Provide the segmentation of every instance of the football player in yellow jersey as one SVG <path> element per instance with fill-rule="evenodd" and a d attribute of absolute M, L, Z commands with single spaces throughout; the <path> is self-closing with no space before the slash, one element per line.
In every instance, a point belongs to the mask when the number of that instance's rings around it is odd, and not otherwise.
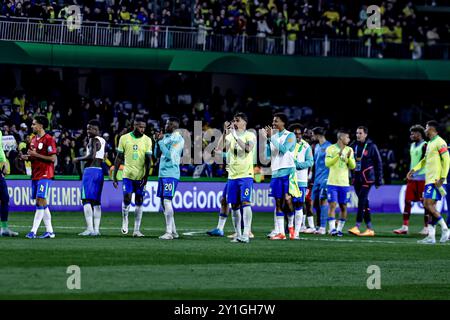
<path fill-rule="evenodd" d="M 417 242 L 427 244 L 433 244 L 436 242 L 435 237 L 435 227 L 437 223 L 441 226 L 442 232 L 440 242 L 443 243 L 447 241 L 449 237 L 449 231 L 446 223 L 436 208 L 436 202 L 440 200 L 446 194 L 445 190 L 446 180 L 449 170 L 450 160 L 447 143 L 439 135 L 439 124 L 433 120 L 426 123 L 425 133 L 429 139 L 426 150 L 425 157 L 412 169 L 408 173 L 407 178 L 411 179 L 415 173 L 425 167 L 425 176 L 424 207 L 431 213 L 432 217 L 431 223 L 428 228 L 428 236 L 424 239 Z"/>
<path fill-rule="evenodd" d="M 346 221 L 347 215 L 347 203 L 349 202 L 350 192 L 349 170 L 353 170 L 356 166 L 353 149 L 348 146 L 350 140 L 349 133 L 343 130 L 340 130 L 337 135 L 338 140 L 336 144 L 329 146 L 326 151 L 325 165 L 330 169 L 327 184 L 329 208 L 329 222 L 330 234 L 334 236 L 343 236 L 342 230 Z M 342 213 L 341 214 L 337 229 L 335 222 L 335 210 L 338 202 Z"/>
<path fill-rule="evenodd" d="M 145 236 L 140 231 L 140 227 L 142 218 L 143 210 L 142 206 L 145 187 L 148 178 L 152 152 L 152 142 L 150 138 L 144 134 L 146 127 L 146 123 L 143 118 L 136 118 L 134 121 L 134 130 L 127 134 L 122 135 L 119 140 L 118 151 L 114 164 L 113 181 L 114 188 L 118 188 L 117 172 L 120 166 L 124 162 L 123 182 L 122 223 L 122 234 L 128 234 L 128 214 L 131 203 L 132 195 L 135 192 L 135 221 L 133 237 L 141 237 Z"/>
<path fill-rule="evenodd" d="M 240 242 L 249 243 L 252 217 L 251 203 L 252 199 L 254 169 L 253 171 L 254 151 L 256 144 L 256 137 L 253 133 L 246 130 L 246 126 L 248 122 L 247 116 L 240 112 L 234 116 L 231 128 L 226 131 L 225 146 L 228 155 L 227 159 L 229 159 L 228 166 L 227 199 L 232 207 L 232 215 L 236 232 L 236 236 L 231 242 Z M 241 219 L 243 219 L 244 228 L 243 233 L 241 230 Z"/>

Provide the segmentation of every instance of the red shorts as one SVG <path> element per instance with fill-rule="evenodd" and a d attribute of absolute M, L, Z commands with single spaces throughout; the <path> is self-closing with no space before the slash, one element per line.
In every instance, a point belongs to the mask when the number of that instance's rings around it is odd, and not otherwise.
<path fill-rule="evenodd" d="M 312 187 L 308 187 L 306 193 L 305 203 L 306 202 L 307 202 L 311 203 L 312 201 L 311 197 L 312 191 Z"/>
<path fill-rule="evenodd" d="M 425 185 L 425 181 L 421 180 L 417 181 L 418 180 L 408 180 L 406 189 L 405 200 L 408 201 L 415 202 L 419 201 L 423 201 L 423 194 Z"/>

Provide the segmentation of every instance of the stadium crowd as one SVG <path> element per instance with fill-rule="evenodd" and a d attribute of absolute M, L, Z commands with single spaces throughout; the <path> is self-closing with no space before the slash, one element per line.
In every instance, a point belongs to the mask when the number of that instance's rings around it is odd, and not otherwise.
<path fill-rule="evenodd" d="M 38 18 L 53 24 L 58 19 L 65 19 L 72 14 L 68 9 L 71 4 L 81 6 L 82 22 L 103 22 L 124 32 L 129 32 L 128 27 L 119 27 L 123 24 L 132 24 L 131 30 L 147 29 L 157 34 L 162 26 L 193 27 L 198 29 L 197 44 L 202 45 L 206 40 L 206 35 L 218 35 L 223 37 L 223 42 L 219 47 L 224 51 L 242 51 L 242 35 L 256 37 L 255 45 L 261 53 L 279 53 L 275 47 L 275 38 L 287 39 L 287 54 L 299 53 L 301 41 L 316 38 L 363 39 L 366 45 L 371 44 L 380 57 L 410 57 L 414 59 L 425 57 L 432 58 L 439 51 L 432 49 L 442 43 L 450 43 L 450 26 L 444 18 L 432 17 L 415 9 L 415 5 L 447 5 L 446 0 L 436 1 L 417 0 L 413 1 L 397 0 L 378 1 L 381 14 L 381 29 L 368 29 L 366 22 L 368 17 L 367 10 L 368 1 L 310 0 L 268 0 L 264 1 L 232 0 L 196 0 L 195 2 L 142 0 L 138 1 L 124 0 L 117 1 L 111 0 L 96 1 L 92 0 L 54 1 L 0 0 L 0 14 L 8 19 L 19 17 Z M 320 46 L 308 46 L 309 54 L 319 54 Z M 152 42 L 152 47 L 157 47 L 157 43 Z"/>

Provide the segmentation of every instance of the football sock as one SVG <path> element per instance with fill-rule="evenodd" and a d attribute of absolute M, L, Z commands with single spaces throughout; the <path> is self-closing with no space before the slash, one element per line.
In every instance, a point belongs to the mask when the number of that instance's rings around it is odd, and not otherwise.
<path fill-rule="evenodd" d="M 303 221 L 303 216 L 304 216 L 302 207 L 301 209 L 296 210 L 295 213 L 295 231 L 296 235 L 298 235 L 300 231 Z"/>
<path fill-rule="evenodd" d="M 338 232 L 342 232 L 344 226 L 346 221 L 345 219 L 339 219 L 338 226 L 337 225 L 337 230 Z"/>
<path fill-rule="evenodd" d="M 233 223 L 235 228 L 236 236 L 239 237 L 242 235 L 241 224 L 241 215 L 240 208 L 236 209 L 233 209 L 232 214 Z"/>
<path fill-rule="evenodd" d="M 135 210 L 135 218 L 134 231 L 140 231 L 140 227 L 142 219 L 143 212 L 143 208 L 142 205 L 136 205 Z"/>
<path fill-rule="evenodd" d="M 218 223 L 217 228 L 218 229 L 222 231 L 223 231 L 224 227 L 228 217 L 228 214 L 226 212 L 222 212 L 222 208 L 219 214 L 219 219 Z"/>
<path fill-rule="evenodd" d="M 409 225 L 410 213 L 403 213 L 403 224 L 404 226 L 408 226 Z"/>
<path fill-rule="evenodd" d="M 173 217 L 174 214 L 171 200 L 164 199 L 164 208 L 165 208 L 164 212 L 166 223 L 166 233 L 172 233 Z"/>
<path fill-rule="evenodd" d="M 3 199 L 5 200 L 1 200 L 0 207 L 0 219 L 2 223 L 2 228 L 8 228 L 8 224 L 7 224 L 9 212 L 9 199 Z M 3 223 L 6 223 L 6 226 L 3 226 Z"/>
<path fill-rule="evenodd" d="M 129 210 L 130 206 L 130 204 L 128 204 L 126 205 L 123 201 L 122 204 L 122 217 L 128 217 Z"/>
<path fill-rule="evenodd" d="M 288 226 L 289 228 L 294 227 L 294 218 L 295 212 L 289 212 L 288 215 Z"/>
<path fill-rule="evenodd" d="M 177 233 L 176 225 L 175 224 L 174 213 L 173 211 L 172 217 L 172 233 Z M 173 208 L 171 209 L 173 210 Z"/>
<path fill-rule="evenodd" d="M 314 221 L 314 216 L 309 216 L 307 217 L 308 223 L 309 228 L 313 228 L 313 229 L 315 228 Z"/>
<path fill-rule="evenodd" d="M 429 221 L 430 214 L 426 211 L 424 215 L 424 224 L 425 228 L 427 225 L 428 227 Z"/>
<path fill-rule="evenodd" d="M 328 204 L 324 205 L 321 205 L 320 208 L 320 227 L 326 228 L 327 221 L 328 215 Z"/>
<path fill-rule="evenodd" d="M 302 226 L 306 227 L 306 219 L 307 217 L 305 213 L 302 218 Z"/>
<path fill-rule="evenodd" d="M 250 205 L 248 205 L 243 207 L 243 213 L 244 229 L 243 234 L 245 237 L 249 237 L 250 232 L 251 228 L 252 218 L 252 210 Z"/>
<path fill-rule="evenodd" d="M 87 230 L 91 232 L 95 231 L 94 230 L 93 225 L 93 211 L 92 207 L 90 203 L 85 203 L 83 206 L 84 214 L 86 222 Z"/>
<path fill-rule="evenodd" d="M 443 231 L 448 229 L 448 227 L 444 220 L 442 216 L 438 219 L 438 223 Z"/>
<path fill-rule="evenodd" d="M 43 218 L 45 210 L 45 207 L 42 206 L 38 206 L 37 205 L 32 228 L 31 231 L 32 232 L 37 233 L 37 231 Z"/>
<path fill-rule="evenodd" d="M 43 220 L 46 228 L 47 233 L 48 232 L 53 233 L 53 229 L 51 221 L 51 214 L 49 209 L 47 205 L 44 210 Z"/>
<path fill-rule="evenodd" d="M 99 232 L 101 217 L 102 212 L 101 211 L 101 206 L 99 205 L 95 205 L 93 208 L 93 212 L 94 220 L 93 218 L 94 226 L 94 231 L 98 233 L 100 233 Z"/>
<path fill-rule="evenodd" d="M 435 239 L 435 226 L 431 224 L 428 227 L 428 237 Z"/>
<path fill-rule="evenodd" d="M 274 231 L 275 229 L 276 233 L 280 233 L 278 232 L 277 219 L 277 212 L 275 207 L 274 212 Z"/>
<path fill-rule="evenodd" d="M 282 212 L 277 212 L 276 215 L 276 226 L 277 234 L 281 234 L 285 235 L 284 218 L 284 213 Z"/>
<path fill-rule="evenodd" d="M 334 217 L 329 217 L 328 220 L 329 225 L 329 229 L 330 231 L 336 229 L 336 225 L 335 223 L 336 221 Z"/>

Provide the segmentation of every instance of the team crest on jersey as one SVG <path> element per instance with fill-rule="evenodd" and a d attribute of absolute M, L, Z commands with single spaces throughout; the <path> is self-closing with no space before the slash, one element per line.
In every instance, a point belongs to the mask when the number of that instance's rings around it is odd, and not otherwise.
<path fill-rule="evenodd" d="M 134 151 L 138 150 L 138 146 L 137 145 L 133 145 L 133 150 L 136 150 Z"/>
<path fill-rule="evenodd" d="M 38 145 L 38 149 L 41 150 L 43 148 L 43 144 L 41 141 Z"/>

